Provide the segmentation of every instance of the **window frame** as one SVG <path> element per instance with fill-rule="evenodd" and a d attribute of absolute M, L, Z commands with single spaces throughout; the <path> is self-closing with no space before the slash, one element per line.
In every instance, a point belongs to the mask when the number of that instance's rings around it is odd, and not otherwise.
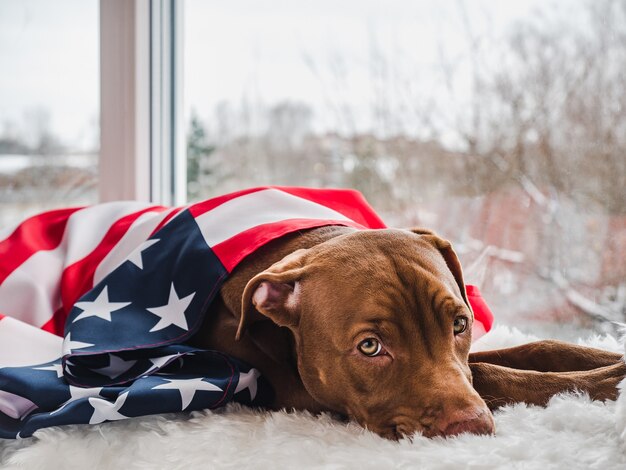
<path fill-rule="evenodd" d="M 149 201 L 166 205 L 183 205 L 186 201 L 186 152 L 183 116 L 183 42 L 184 0 L 100 0 L 100 57 L 101 145 L 99 163 L 99 197 L 101 202 L 123 199 Z"/>

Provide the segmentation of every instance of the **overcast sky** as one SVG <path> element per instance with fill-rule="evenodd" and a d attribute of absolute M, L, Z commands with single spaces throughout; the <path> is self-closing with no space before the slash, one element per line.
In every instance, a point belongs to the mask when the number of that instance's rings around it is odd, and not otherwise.
<path fill-rule="evenodd" d="M 315 112 L 315 126 L 320 130 L 328 130 L 340 125 L 331 108 L 340 102 L 357 110 L 359 127 L 366 129 L 372 126 L 367 114 L 375 89 L 372 79 L 372 55 L 377 51 L 394 64 L 390 80 L 402 81 L 421 92 L 439 87 L 440 49 L 453 58 L 468 51 L 460 1 L 394 0 L 318 0 L 314 2 L 290 0 L 187 0 L 185 7 L 186 110 L 193 108 L 206 120 L 211 120 L 216 105 L 221 102 L 240 103 L 243 98 L 254 104 L 267 105 L 286 100 L 306 102 Z M 95 138 L 94 130 L 99 110 L 98 0 L 0 0 L 0 131 L 10 123 L 23 132 L 32 121 L 37 109 L 48 109 L 53 130 L 66 141 L 84 145 Z M 491 1 L 472 0 L 465 3 L 470 25 L 476 34 L 501 35 L 514 21 L 531 15 L 539 0 Z"/>
<path fill-rule="evenodd" d="M 468 54 L 466 24 L 475 36 L 503 37 L 514 22 L 532 15 L 537 5 L 547 3 L 534 0 L 468 0 L 440 0 L 436 2 L 425 0 L 320 0 L 313 2 L 287 0 L 279 1 L 239 0 L 223 1 L 187 0 L 185 45 L 187 66 L 185 79 L 186 109 L 194 108 L 206 122 L 210 122 L 216 104 L 222 101 L 239 104 L 244 99 L 253 105 L 266 105 L 286 100 L 303 102 L 312 107 L 315 114 L 314 125 L 317 130 L 349 131 L 338 115 L 336 108 L 349 108 L 358 131 L 377 131 L 381 123 L 373 122 L 372 108 L 377 99 L 389 100 L 396 115 L 407 105 L 420 106 L 421 97 L 444 94 L 441 73 L 442 54 L 454 62 Z M 386 72 L 384 98 L 376 86 L 373 54 L 380 54 L 390 65 Z M 461 81 L 456 83 L 455 98 L 448 105 L 461 107 L 469 92 L 468 74 L 459 69 Z M 463 10 L 468 14 L 464 23 Z"/>
<path fill-rule="evenodd" d="M 73 142 L 82 142 L 89 139 L 99 112 L 99 45 L 98 0 L 0 0 L 0 132 L 8 120 L 23 128 L 37 108 L 44 108 L 50 111 L 53 130 L 65 140 Z"/>

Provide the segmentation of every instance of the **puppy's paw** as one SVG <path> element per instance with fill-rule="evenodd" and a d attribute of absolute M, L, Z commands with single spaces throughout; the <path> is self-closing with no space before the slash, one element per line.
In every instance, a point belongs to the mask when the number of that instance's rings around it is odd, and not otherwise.
<path fill-rule="evenodd" d="M 626 376 L 626 364 L 620 359 L 619 363 L 595 369 L 590 372 L 586 379 L 588 389 L 586 390 L 592 399 L 597 400 L 617 400 L 619 393 L 618 385 Z"/>

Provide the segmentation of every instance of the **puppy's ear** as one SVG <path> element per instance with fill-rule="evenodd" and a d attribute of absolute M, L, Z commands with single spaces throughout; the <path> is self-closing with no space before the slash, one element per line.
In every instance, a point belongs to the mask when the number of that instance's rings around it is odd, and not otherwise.
<path fill-rule="evenodd" d="M 299 323 L 300 311 L 300 281 L 305 271 L 304 258 L 308 250 L 300 249 L 287 256 L 264 271 L 258 274 L 249 281 L 243 292 L 241 316 L 236 336 L 236 340 L 240 339 L 249 324 L 254 321 L 255 310 L 271 320 L 279 326 L 294 327 Z"/>
<path fill-rule="evenodd" d="M 435 232 L 431 230 L 422 228 L 414 228 L 409 230 L 420 236 L 437 248 L 443 257 L 459 288 L 464 301 L 470 310 L 471 311 L 471 306 L 467 298 L 461 265 L 459 260 L 450 242 L 437 236 Z"/>

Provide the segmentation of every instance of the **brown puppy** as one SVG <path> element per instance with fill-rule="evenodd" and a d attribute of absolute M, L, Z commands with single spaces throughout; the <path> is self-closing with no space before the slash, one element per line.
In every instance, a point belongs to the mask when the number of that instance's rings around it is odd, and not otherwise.
<path fill-rule="evenodd" d="M 203 347 L 221 350 L 254 365 L 271 382 L 276 394 L 272 407 L 336 412 L 352 418 L 382 436 L 395 439 L 419 431 L 428 436 L 495 432 L 490 408 L 519 401 L 544 405 L 553 394 L 576 389 L 588 392 L 593 399 L 616 398 L 616 385 L 626 372 L 619 355 L 557 342 L 542 342 L 505 350 L 469 354 L 473 316 L 467 301 L 460 265 L 449 243 L 429 231 L 383 230 L 358 231 L 344 227 L 325 227 L 290 235 L 272 242 L 242 262 L 222 288 L 218 312 L 208 316 L 192 342 Z"/>

